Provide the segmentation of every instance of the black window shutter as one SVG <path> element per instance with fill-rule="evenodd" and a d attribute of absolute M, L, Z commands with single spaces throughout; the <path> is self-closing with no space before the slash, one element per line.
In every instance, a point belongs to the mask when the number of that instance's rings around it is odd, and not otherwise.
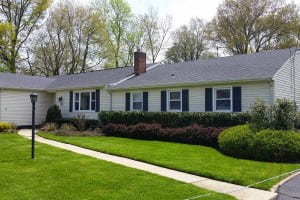
<path fill-rule="evenodd" d="M 161 91 L 161 111 L 167 111 L 167 95 L 166 91 Z"/>
<path fill-rule="evenodd" d="M 205 110 L 206 112 L 210 112 L 213 111 L 213 89 L 211 88 L 205 88 Z"/>
<path fill-rule="evenodd" d="M 100 112 L 100 90 L 98 89 L 96 89 L 96 110 L 94 111 L 99 112 Z"/>
<path fill-rule="evenodd" d="M 147 112 L 148 110 L 148 92 L 143 92 L 143 111 Z"/>
<path fill-rule="evenodd" d="M 125 96 L 125 103 L 126 101 L 125 107 L 125 111 L 130 111 L 130 93 L 126 93 Z"/>
<path fill-rule="evenodd" d="M 233 112 L 241 112 L 241 102 L 242 104 L 241 99 L 242 101 L 241 96 L 241 87 L 239 86 L 237 87 L 233 87 Z"/>
<path fill-rule="evenodd" d="M 70 91 L 69 96 L 69 112 L 73 112 L 73 91 Z"/>
<path fill-rule="evenodd" d="M 188 89 L 184 89 L 183 91 L 182 89 L 182 111 L 184 112 L 188 112 L 189 110 L 189 91 Z"/>

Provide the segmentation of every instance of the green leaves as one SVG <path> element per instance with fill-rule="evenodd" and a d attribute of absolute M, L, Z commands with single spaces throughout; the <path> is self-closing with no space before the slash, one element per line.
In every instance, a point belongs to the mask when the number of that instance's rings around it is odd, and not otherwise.
<path fill-rule="evenodd" d="M 297 5 L 293 4 L 288 4 L 284 3 L 280 0 L 228 0 L 219 6 L 218 11 L 216 16 L 210 24 L 210 34 L 212 40 L 223 43 L 230 53 L 236 54 L 240 54 L 256 52 L 284 47 L 290 47 L 295 45 L 297 39 L 294 31 L 293 30 L 299 22 Z"/>

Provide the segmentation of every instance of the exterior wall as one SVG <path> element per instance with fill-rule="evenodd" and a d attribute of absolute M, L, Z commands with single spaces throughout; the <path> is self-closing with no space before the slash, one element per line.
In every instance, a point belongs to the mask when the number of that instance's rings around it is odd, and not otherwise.
<path fill-rule="evenodd" d="M 32 124 L 31 118 L 32 110 L 32 106 L 29 95 L 33 92 L 29 91 L 13 90 L 3 89 L 0 94 L 0 105 L 1 121 L 7 121 L 5 122 L 15 123 L 19 126 L 28 125 Z M 53 94 L 48 93 L 44 92 L 36 92 L 38 95 L 38 100 L 36 104 L 36 124 L 41 124 L 45 119 L 47 111 L 50 105 L 53 104 Z"/>
<path fill-rule="evenodd" d="M 242 111 L 244 112 L 249 110 L 250 105 L 254 103 L 257 97 L 269 104 L 271 104 L 273 100 L 272 99 L 273 92 L 272 83 L 265 81 L 263 82 L 257 82 L 233 84 L 224 84 L 199 86 L 179 87 L 151 89 L 138 90 L 126 91 L 112 91 L 112 111 L 125 111 L 125 92 L 137 92 L 139 91 L 148 92 L 149 112 L 161 112 L 161 90 L 174 90 L 189 89 L 189 112 L 205 112 L 205 88 L 223 87 L 242 86 Z"/>
<path fill-rule="evenodd" d="M 289 99 L 290 100 L 294 100 L 295 93 L 294 90 L 294 78 L 293 59 L 289 59 L 278 71 L 274 76 L 273 78 L 274 82 L 274 101 L 276 101 L 276 99 L 283 98 Z"/>
<path fill-rule="evenodd" d="M 277 99 L 282 98 L 280 99 L 285 98 L 294 101 L 295 99 L 298 110 L 299 112 L 300 110 L 300 78 L 299 80 L 300 74 L 300 52 L 298 51 L 297 50 L 295 57 L 293 57 L 287 61 L 283 67 L 275 74 L 273 78 L 274 82 L 274 101 Z"/>
<path fill-rule="evenodd" d="M 294 63 L 295 65 L 295 83 L 296 99 L 296 103 L 298 111 L 300 112 L 300 52 L 298 51 L 297 51 Z"/>
<path fill-rule="evenodd" d="M 84 114 L 87 119 L 98 119 L 98 112 L 90 111 L 77 111 L 69 112 L 69 107 L 70 99 L 69 94 L 70 90 L 67 90 L 63 91 L 57 91 L 54 96 L 55 100 L 53 101 L 60 107 L 62 114 L 62 116 L 65 118 L 74 118 L 80 113 Z M 109 111 L 110 109 L 110 95 L 104 88 L 100 89 L 100 111 Z M 96 88 L 90 88 L 92 89 L 77 90 L 73 90 L 73 92 L 79 91 L 96 90 Z M 63 99 L 62 103 L 61 104 L 58 100 L 58 98 L 62 97 Z"/>

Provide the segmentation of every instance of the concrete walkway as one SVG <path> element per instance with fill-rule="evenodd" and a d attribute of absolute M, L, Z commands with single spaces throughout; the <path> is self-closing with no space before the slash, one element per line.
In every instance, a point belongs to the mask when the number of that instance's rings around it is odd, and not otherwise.
<path fill-rule="evenodd" d="M 129 159 L 122 157 L 106 154 L 72 145 L 45 139 L 36 135 L 36 141 L 42 143 L 77 153 L 118 164 L 128 167 L 137 169 L 149 172 L 155 174 L 173 179 L 179 181 L 195 185 L 196 186 L 210 190 L 220 193 L 224 193 L 232 195 L 238 199 L 245 200 L 265 200 L 274 199 L 277 197 L 277 193 L 250 188 L 245 187 L 224 182 L 214 180 L 178 171 L 165 168 L 142 162 Z M 19 133 L 22 136 L 26 138 L 31 139 L 31 130 L 20 130 Z"/>

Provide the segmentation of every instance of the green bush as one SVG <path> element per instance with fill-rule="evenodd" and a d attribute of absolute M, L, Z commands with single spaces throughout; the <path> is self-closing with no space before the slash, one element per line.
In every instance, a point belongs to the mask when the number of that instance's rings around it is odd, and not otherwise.
<path fill-rule="evenodd" d="M 297 118 L 296 107 L 294 103 L 293 102 L 286 99 L 277 99 L 274 105 L 272 106 L 267 106 L 262 100 L 258 99 L 257 99 L 255 103 L 251 106 L 250 111 L 250 115 L 251 129 L 256 132 L 262 130 L 270 128 L 270 129 L 279 130 L 290 130 L 294 129 L 297 125 Z"/>
<path fill-rule="evenodd" d="M 291 162 L 300 161 L 300 133 L 292 131 L 277 130 L 273 130 L 269 129 L 260 131 L 256 133 L 251 130 L 248 125 L 244 125 L 230 128 L 222 132 L 219 136 L 218 141 L 220 150 L 224 153 L 231 156 L 241 158 L 258 160 L 262 161 Z"/>
<path fill-rule="evenodd" d="M 12 124 L 5 122 L 0 122 L 0 132 L 7 132 L 13 129 L 13 128 Z"/>
<path fill-rule="evenodd" d="M 294 103 L 288 100 L 284 99 L 278 99 L 273 107 L 272 118 L 272 123 L 271 128 L 275 129 L 276 130 L 291 130 L 295 128 L 296 124 L 295 125 L 297 118 L 296 107 Z"/>
<path fill-rule="evenodd" d="M 220 134 L 218 138 L 218 142 L 220 150 L 226 154 L 241 158 L 251 158 L 252 156 L 252 152 L 254 137 L 254 133 L 249 127 L 249 125 L 240 125 L 242 126 L 237 126 L 227 129 Z"/>
<path fill-rule="evenodd" d="M 197 124 L 202 125 L 208 127 L 227 127 L 237 125 L 244 124 L 248 122 L 250 117 L 248 113 L 187 113 L 157 112 L 112 112 L 102 111 L 99 115 L 99 119 L 102 125 L 106 125 L 110 123 L 116 124 L 133 125 L 140 123 L 146 123 L 150 124 L 154 123 L 161 124 L 162 127 L 175 128 L 185 127 L 193 124 Z"/>
<path fill-rule="evenodd" d="M 62 116 L 61 111 L 57 105 L 53 105 L 49 107 L 47 113 L 46 118 L 46 122 L 56 122 L 62 119 Z"/>
<path fill-rule="evenodd" d="M 254 148 L 256 152 L 256 160 L 275 161 L 281 162 L 286 161 L 300 161 L 300 134 L 293 131 L 276 130 L 272 130 L 268 129 L 269 130 L 264 130 L 259 132 L 255 135 Z"/>
<path fill-rule="evenodd" d="M 250 120 L 251 124 L 250 126 L 253 131 L 259 131 L 268 128 L 270 128 L 270 118 L 271 116 L 270 111 L 270 107 L 267 106 L 263 100 L 257 99 L 254 103 L 250 108 Z"/>

